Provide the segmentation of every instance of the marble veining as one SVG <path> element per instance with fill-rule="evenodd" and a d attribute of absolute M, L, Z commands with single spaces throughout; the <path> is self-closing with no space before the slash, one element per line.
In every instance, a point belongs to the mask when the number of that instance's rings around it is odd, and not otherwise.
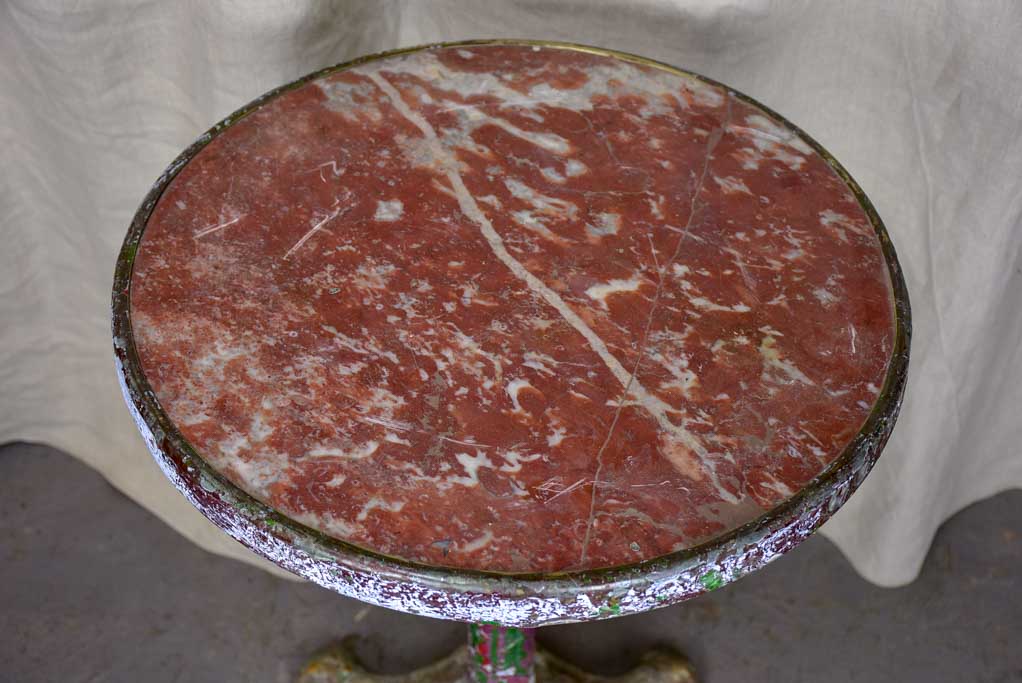
<path fill-rule="evenodd" d="M 213 138 L 172 180 L 151 215 L 137 255 L 131 290 L 132 327 L 143 369 L 165 411 L 208 463 L 250 494 L 304 524 L 379 553 L 432 565 L 510 572 L 554 571 L 612 566 L 655 557 L 718 537 L 794 495 L 838 456 L 859 430 L 879 394 L 894 342 L 892 288 L 878 238 L 851 190 L 814 149 L 775 119 L 724 89 L 666 70 L 590 53 L 554 48 L 489 45 L 416 51 L 328 74 L 277 96 Z"/>

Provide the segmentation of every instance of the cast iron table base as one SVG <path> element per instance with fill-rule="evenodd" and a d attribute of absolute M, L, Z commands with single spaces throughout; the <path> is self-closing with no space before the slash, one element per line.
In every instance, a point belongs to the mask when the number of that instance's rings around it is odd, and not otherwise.
<path fill-rule="evenodd" d="M 387 675 L 370 673 L 362 666 L 354 652 L 351 637 L 320 652 L 305 666 L 297 683 L 454 683 L 465 680 L 479 683 L 596 683 L 614 681 L 621 683 L 695 683 L 696 679 L 687 659 L 670 649 L 656 648 L 648 651 L 631 671 L 617 677 L 603 677 L 586 672 L 538 646 L 535 641 L 536 629 L 507 627 L 485 624 L 469 625 L 468 647 L 460 649 L 440 660 L 417 670 L 403 674 Z"/>

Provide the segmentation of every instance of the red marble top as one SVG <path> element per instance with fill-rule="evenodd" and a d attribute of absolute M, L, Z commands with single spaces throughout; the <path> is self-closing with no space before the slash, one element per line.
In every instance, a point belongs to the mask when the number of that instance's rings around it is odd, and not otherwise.
<path fill-rule="evenodd" d="M 298 521 L 379 553 L 434 565 L 517 572 L 594 568 L 653 558 L 724 534 L 790 497 L 834 460 L 860 428 L 879 393 L 893 344 L 892 291 L 877 236 L 851 191 L 820 155 L 781 123 L 720 87 L 667 70 L 571 49 L 494 46 L 433 49 L 377 60 L 318 78 L 271 100 L 218 135 L 181 170 L 160 199 L 145 230 L 133 274 L 130 313 L 142 366 L 164 409 L 202 456 L 239 487 Z"/>

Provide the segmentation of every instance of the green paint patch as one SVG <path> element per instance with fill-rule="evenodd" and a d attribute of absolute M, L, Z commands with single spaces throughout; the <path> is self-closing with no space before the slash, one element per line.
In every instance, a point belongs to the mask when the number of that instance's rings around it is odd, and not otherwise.
<path fill-rule="evenodd" d="M 600 607 L 598 611 L 599 615 L 606 615 L 608 614 L 617 615 L 621 613 L 621 607 L 617 598 L 608 598 L 607 604 Z"/>
<path fill-rule="evenodd" d="M 512 667 L 518 675 L 523 675 L 526 671 L 525 663 L 526 653 L 525 645 L 526 643 L 526 637 L 523 631 L 517 628 L 507 628 L 505 631 L 504 642 L 504 656 L 503 663 L 505 668 Z"/>
<path fill-rule="evenodd" d="M 469 627 L 471 645 L 477 646 L 485 641 L 486 636 L 480 627 L 480 624 L 472 623 Z M 481 622 L 484 624 L 490 625 L 493 622 Z"/>
<path fill-rule="evenodd" d="M 497 680 L 491 677 L 496 671 L 513 672 L 517 675 L 527 675 L 531 660 L 529 637 L 522 629 L 514 627 L 503 627 L 493 621 L 486 621 L 469 625 L 469 637 L 473 661 L 473 674 L 476 679 L 484 682 Z"/>
<path fill-rule="evenodd" d="M 122 256 L 126 261 L 130 262 L 134 262 L 136 256 L 137 250 L 137 243 L 133 243 L 124 246 L 122 250 Z"/>
<path fill-rule="evenodd" d="M 711 570 L 703 574 L 699 579 L 700 583 L 708 590 L 712 591 L 717 589 L 724 585 L 725 581 L 721 573 L 716 570 Z"/>

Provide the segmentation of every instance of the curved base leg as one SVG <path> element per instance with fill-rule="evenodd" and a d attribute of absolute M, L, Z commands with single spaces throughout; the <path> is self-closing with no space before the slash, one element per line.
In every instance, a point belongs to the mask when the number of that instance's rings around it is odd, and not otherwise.
<path fill-rule="evenodd" d="M 470 649 L 461 649 L 434 663 L 409 673 L 393 675 L 374 674 L 367 671 L 359 662 L 352 647 L 354 639 L 350 637 L 340 643 L 320 652 L 304 667 L 298 679 L 298 683 L 421 683 L 492 683 L 521 680 L 521 676 L 503 676 L 493 674 L 481 679 L 475 667 L 479 664 Z M 693 669 L 684 656 L 665 648 L 656 648 L 646 653 L 634 669 L 618 677 L 606 677 L 588 673 L 543 649 L 538 647 L 534 660 L 534 671 L 526 675 L 525 679 L 549 683 L 697 683 Z"/>
<path fill-rule="evenodd" d="M 316 654 L 305 666 L 299 676 L 297 683 L 452 683 L 464 681 L 469 662 L 468 653 L 460 649 L 438 661 L 417 670 L 403 674 L 387 675 L 370 673 L 362 666 L 354 652 L 353 646 L 355 637 L 348 637 L 339 643 L 329 647 Z"/>
<path fill-rule="evenodd" d="M 627 673 L 614 677 L 600 676 L 586 672 L 550 653 L 541 649 L 538 653 L 536 669 L 537 680 L 542 682 L 575 683 L 697 683 L 694 671 L 686 658 L 673 650 L 665 648 L 656 648 L 643 655 L 637 666 Z"/>

